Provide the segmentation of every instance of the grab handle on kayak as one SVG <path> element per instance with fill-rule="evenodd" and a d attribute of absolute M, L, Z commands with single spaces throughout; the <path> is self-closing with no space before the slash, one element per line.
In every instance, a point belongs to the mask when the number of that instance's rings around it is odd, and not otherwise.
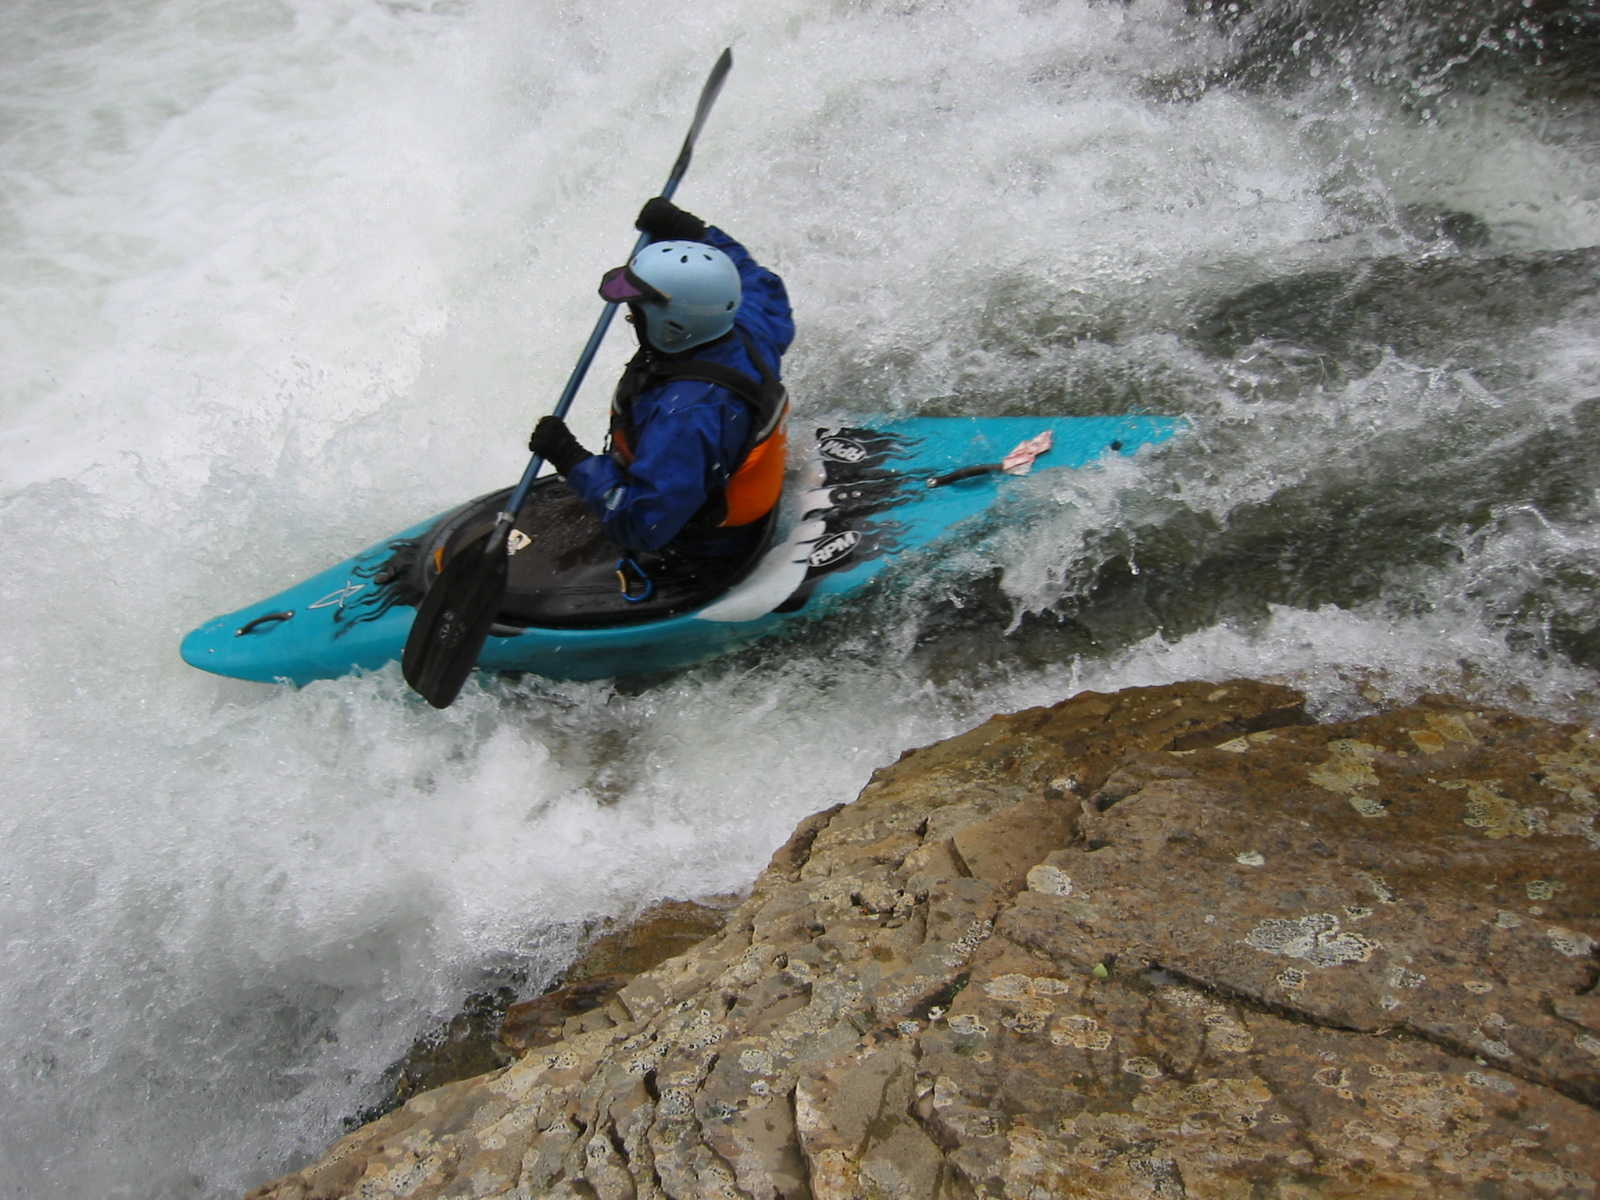
<path fill-rule="evenodd" d="M 239 637 L 254 632 L 263 624 L 269 622 L 277 623 L 291 619 L 294 615 L 293 609 L 281 611 L 271 612 L 258 616 L 236 630 L 235 636 Z"/>
<path fill-rule="evenodd" d="M 994 463 L 965 467 L 939 476 L 931 477 L 926 480 L 927 487 L 934 488 L 998 472 L 1002 469 L 1002 463 Z"/>
<path fill-rule="evenodd" d="M 1001 461 L 962 468 L 927 479 L 926 484 L 930 489 L 995 473 L 1026 475 L 1031 469 L 1036 459 L 1050 450 L 1054 440 L 1052 432 L 1048 429 L 1021 443 L 1008 453 Z M 1113 442 L 1112 449 L 1120 448 L 1119 443 Z"/>

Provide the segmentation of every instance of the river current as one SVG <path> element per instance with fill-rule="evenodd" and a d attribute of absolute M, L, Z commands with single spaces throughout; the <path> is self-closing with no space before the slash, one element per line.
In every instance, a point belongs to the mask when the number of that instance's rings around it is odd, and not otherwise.
<path fill-rule="evenodd" d="M 11 553 L 1 586 L 0 1197 L 234 1196 L 314 1155 L 381 1094 L 386 1068 L 481 986 L 513 977 L 530 994 L 562 970 L 586 927 L 653 902 L 745 887 L 803 815 L 855 795 L 875 767 L 990 716 L 1085 690 L 1242 675 L 1293 682 L 1329 718 L 1439 690 L 1558 718 L 1599 720 L 1600 140 L 1592 11 L 1436 0 L 1344 6 L 1115 3 L 730 0 L 662 16 L 616 0 L 14 0 L 0 12 L 0 507 Z M 415 701 L 394 670 L 292 690 L 211 678 L 180 663 L 181 635 L 434 511 L 516 479 L 531 423 L 552 405 L 596 314 L 595 280 L 632 245 L 631 217 L 667 174 L 705 74 L 724 45 L 736 63 L 677 200 L 738 236 L 788 281 L 801 333 L 785 369 L 800 427 L 894 415 L 1163 412 L 1189 418 L 1187 434 L 1140 456 L 1029 479 L 1035 516 L 963 540 L 941 561 L 798 636 L 645 685 L 476 682 L 444 713 Z M 626 345 L 614 332 L 572 414 L 593 445 Z"/>

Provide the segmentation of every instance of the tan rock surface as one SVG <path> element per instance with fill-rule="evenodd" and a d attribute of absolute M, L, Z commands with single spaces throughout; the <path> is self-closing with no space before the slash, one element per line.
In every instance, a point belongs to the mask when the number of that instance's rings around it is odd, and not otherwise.
<path fill-rule="evenodd" d="M 1000 718 L 881 770 L 855 802 L 808 818 L 717 935 L 639 976 L 507 1069 L 427 1093 L 338 1143 L 320 1163 L 251 1193 L 255 1200 L 410 1197 L 1579 1197 L 1595 1195 L 1600 1163 L 1600 874 L 1600 743 L 1589 731 L 1435 701 L 1347 725 L 1309 725 L 1289 689 L 1238 682 L 1127 690 Z"/>
<path fill-rule="evenodd" d="M 539 997 L 508 1006 L 498 1032 L 497 1050 L 511 1058 L 583 1030 L 589 1012 L 601 1007 L 635 976 L 688 949 L 722 929 L 736 897 L 713 897 L 712 903 L 665 901 L 652 906 L 631 923 L 618 928 L 610 927 L 590 944 L 566 972 L 558 987 Z M 591 1022 L 601 1026 L 612 1024 L 603 1014 Z"/>

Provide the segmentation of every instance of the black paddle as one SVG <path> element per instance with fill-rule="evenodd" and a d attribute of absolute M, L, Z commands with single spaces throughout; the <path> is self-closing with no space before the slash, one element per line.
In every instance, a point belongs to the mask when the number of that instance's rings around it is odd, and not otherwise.
<path fill-rule="evenodd" d="M 474 667 L 500 608 L 506 587 L 509 535 L 544 460 L 535 454 L 486 537 L 460 549 L 446 563 L 420 603 L 404 648 L 402 667 L 406 682 L 436 708 L 449 707 Z M 660 196 L 671 199 L 688 167 L 694 144 L 732 66 L 731 48 L 722 51 L 703 88 L 690 129 Z M 564 419 L 619 305 L 607 302 L 552 413 Z M 644 233 L 629 256 L 629 262 L 651 241 Z"/>

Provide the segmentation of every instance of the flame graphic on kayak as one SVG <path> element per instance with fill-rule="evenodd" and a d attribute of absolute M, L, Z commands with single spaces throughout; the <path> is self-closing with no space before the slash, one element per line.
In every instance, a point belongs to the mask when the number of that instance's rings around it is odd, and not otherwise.
<path fill-rule="evenodd" d="M 384 557 L 358 564 L 352 571 L 353 578 L 371 581 L 374 586 L 360 593 L 360 598 L 349 604 L 342 604 L 331 613 L 335 628 L 333 637 L 337 639 L 362 623 L 377 620 L 397 605 L 416 607 L 423 594 L 414 582 L 412 569 L 420 543 L 415 539 L 405 539 L 388 544 Z"/>
<path fill-rule="evenodd" d="M 875 518 L 923 493 L 927 481 L 896 470 L 890 465 L 910 459 L 921 440 L 865 428 L 822 428 L 817 430 L 818 452 L 823 464 L 825 504 L 804 513 L 805 519 L 823 521 L 823 533 L 811 542 L 806 558 L 807 570 L 802 583 L 773 611 L 783 613 L 795 612 L 806 604 L 821 576 L 900 551 L 909 531 L 902 523 Z"/>
<path fill-rule="evenodd" d="M 907 460 L 922 440 L 860 427 L 821 427 L 816 430 L 818 453 L 830 484 L 838 480 L 859 480 L 871 477 L 887 463 Z"/>

